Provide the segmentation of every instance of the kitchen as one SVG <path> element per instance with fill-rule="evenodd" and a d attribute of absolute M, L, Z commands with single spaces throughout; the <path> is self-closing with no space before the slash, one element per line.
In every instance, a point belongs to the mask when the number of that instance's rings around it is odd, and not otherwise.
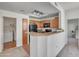
<path fill-rule="evenodd" d="M 30 17 L 29 23 L 30 37 L 30 56 L 33 57 L 56 57 L 59 52 L 61 51 L 65 44 L 65 39 L 63 38 L 65 38 L 64 34 L 65 36 L 64 29 L 59 25 L 61 25 L 60 22 L 60 13 L 54 13 L 53 15 L 44 17 L 42 18 L 38 18 L 31 16 Z"/>
<path fill-rule="evenodd" d="M 30 27 L 30 28 L 34 28 L 34 31 L 33 29 L 30 31 L 37 32 L 41 32 L 39 31 L 44 32 L 52 32 L 50 31 L 54 29 L 51 28 L 58 29 L 59 27 L 58 28 L 59 24 L 59 21 L 58 16 L 56 16 L 50 19 L 44 20 L 36 19 L 38 20 L 30 20 Z M 33 27 L 31 27 L 31 26 L 35 26 Z"/>

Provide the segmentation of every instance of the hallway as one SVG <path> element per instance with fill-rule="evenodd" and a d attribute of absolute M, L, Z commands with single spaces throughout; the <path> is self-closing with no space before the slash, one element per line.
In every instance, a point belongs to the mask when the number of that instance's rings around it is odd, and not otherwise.
<path fill-rule="evenodd" d="M 69 42 L 68 43 L 63 49 L 57 56 L 58 57 L 79 57 L 79 48 L 77 44 L 77 40 L 74 38 L 69 38 Z"/>

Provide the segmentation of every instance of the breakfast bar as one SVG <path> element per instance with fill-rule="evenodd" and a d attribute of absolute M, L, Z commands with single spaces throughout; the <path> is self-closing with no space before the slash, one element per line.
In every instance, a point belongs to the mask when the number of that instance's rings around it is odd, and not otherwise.
<path fill-rule="evenodd" d="M 58 32 L 41 32 L 40 34 L 39 32 L 30 32 L 30 55 L 31 57 L 45 57 L 48 56 L 48 57 L 53 57 L 56 56 L 60 51 L 63 48 L 64 45 L 64 43 L 61 42 L 64 42 L 63 36 L 64 36 L 64 31 L 62 30 Z M 63 36 L 62 36 L 63 35 Z"/>
<path fill-rule="evenodd" d="M 48 36 L 53 34 L 57 34 L 63 32 L 63 30 L 59 32 L 40 32 L 42 33 L 38 32 L 30 32 L 30 35 L 35 36 Z"/>

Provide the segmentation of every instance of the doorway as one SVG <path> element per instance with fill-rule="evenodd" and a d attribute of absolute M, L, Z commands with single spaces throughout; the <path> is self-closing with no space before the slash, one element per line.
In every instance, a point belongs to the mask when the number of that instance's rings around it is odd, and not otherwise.
<path fill-rule="evenodd" d="M 3 50 L 4 50 L 16 47 L 16 18 L 7 17 L 3 17 L 3 30 L 4 34 L 3 47 L 4 45 Z"/>
<path fill-rule="evenodd" d="M 79 40 L 78 35 L 79 30 L 78 29 L 79 25 L 78 24 L 79 20 L 77 19 L 71 19 L 69 20 L 68 21 L 68 43 L 69 45 L 78 46 L 78 38 Z"/>

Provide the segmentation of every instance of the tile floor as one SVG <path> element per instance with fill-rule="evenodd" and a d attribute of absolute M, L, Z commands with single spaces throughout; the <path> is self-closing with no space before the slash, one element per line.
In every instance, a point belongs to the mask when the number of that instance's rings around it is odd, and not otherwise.
<path fill-rule="evenodd" d="M 68 44 L 67 44 L 57 56 L 58 57 L 79 57 L 79 48 L 77 44 L 77 42 L 78 44 L 77 39 L 73 38 L 69 38 Z M 29 57 L 28 51 L 27 53 L 23 47 L 17 47 L 19 48 L 15 48 L 7 49 L 1 53 L 0 52 L 0 57 Z"/>
<path fill-rule="evenodd" d="M 73 38 L 69 38 L 68 44 L 67 44 L 57 56 L 58 57 L 79 57 L 79 48 L 77 42 L 78 44 L 77 39 Z"/>
<path fill-rule="evenodd" d="M 25 51 L 23 47 L 17 47 L 19 48 L 15 48 L 7 49 L 4 51 L 0 53 L 0 57 L 29 57 L 28 53 Z"/>

